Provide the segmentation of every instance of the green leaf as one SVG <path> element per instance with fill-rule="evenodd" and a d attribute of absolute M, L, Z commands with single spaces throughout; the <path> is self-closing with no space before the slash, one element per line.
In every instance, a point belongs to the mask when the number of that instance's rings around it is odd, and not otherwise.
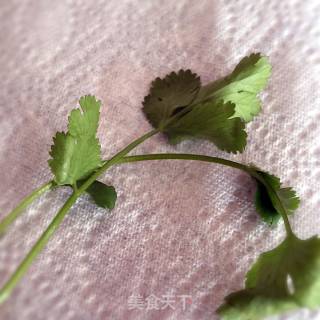
<path fill-rule="evenodd" d="M 234 113 L 234 105 L 231 103 L 223 103 L 223 101 L 210 100 L 208 101 L 194 106 L 192 110 L 165 128 L 165 132 L 169 135 L 171 142 L 176 142 L 185 138 L 195 138 L 206 139 L 217 145 L 217 147 L 228 152 L 232 152 L 243 151 L 246 144 L 246 139 L 247 135 L 244 129 L 244 122 L 239 118 L 230 118 Z"/>
<path fill-rule="evenodd" d="M 81 109 L 77 109 L 72 111 L 69 117 L 68 133 L 58 132 L 54 138 L 54 143 L 51 149 L 50 154 L 51 158 L 48 162 L 55 177 L 55 182 L 59 185 L 73 185 L 79 180 L 88 176 L 102 164 L 101 157 L 100 145 L 96 135 L 98 126 L 100 107 L 101 103 L 92 96 L 84 96 L 79 101 Z"/>
<path fill-rule="evenodd" d="M 117 198 L 117 194 L 115 189 L 113 186 L 109 186 L 101 182 L 96 180 L 86 191 L 91 197 L 94 202 L 99 206 L 103 208 L 114 209 Z"/>
<path fill-rule="evenodd" d="M 255 179 L 257 183 L 257 189 L 255 199 L 255 205 L 257 211 L 264 221 L 271 225 L 276 224 L 279 220 L 281 216 L 278 209 L 274 206 L 272 201 L 272 197 L 266 186 L 267 185 L 273 189 L 277 194 L 280 200 L 288 215 L 292 214 L 299 206 L 300 200 L 295 191 L 291 188 L 281 188 L 281 183 L 279 178 L 275 176 L 262 171 L 258 169 L 254 171 L 260 179 Z"/>
<path fill-rule="evenodd" d="M 265 87 L 271 74 L 271 66 L 267 58 L 258 53 L 256 53 L 242 59 L 231 74 L 222 79 L 213 82 L 201 88 L 196 101 L 201 101 L 207 98 L 213 98 L 222 99 L 226 102 L 230 101 L 236 105 L 234 117 L 239 117 L 248 122 L 252 120 L 260 111 L 261 107 L 259 98 L 257 96 Z"/>
<path fill-rule="evenodd" d="M 188 105 L 194 100 L 200 87 L 200 78 L 189 70 L 181 70 L 177 73 L 173 71 L 162 79 L 156 78 L 152 83 L 149 95 L 144 98 L 143 105 L 143 110 L 148 120 L 152 125 L 153 127 L 158 128 L 162 126 L 175 112 L 179 107 L 179 109 Z"/>
<path fill-rule="evenodd" d="M 307 308 L 314 309 L 320 307 L 320 240 L 316 236 L 306 240 L 301 240 L 291 234 L 276 248 L 261 255 L 248 273 L 246 277 L 245 289 L 232 294 L 227 297 L 223 306 L 219 308 L 218 312 L 222 317 L 223 320 L 256 320 L 263 319 L 268 316 L 274 315 L 300 308 Z"/>
<path fill-rule="evenodd" d="M 145 97 L 143 104 L 143 110 L 149 122 L 156 128 L 167 134 L 171 143 L 177 143 L 186 138 L 202 138 L 210 140 L 223 150 L 231 152 L 243 151 L 246 143 L 246 135 L 244 131 L 244 126 L 240 120 L 249 121 L 260 111 L 260 103 L 257 95 L 264 88 L 271 73 L 271 67 L 267 59 L 259 54 L 253 54 L 241 60 L 231 75 L 202 87 L 198 76 L 190 71 L 181 70 L 177 73 L 172 72 L 163 79 L 157 78 L 152 84 L 149 95 Z"/>

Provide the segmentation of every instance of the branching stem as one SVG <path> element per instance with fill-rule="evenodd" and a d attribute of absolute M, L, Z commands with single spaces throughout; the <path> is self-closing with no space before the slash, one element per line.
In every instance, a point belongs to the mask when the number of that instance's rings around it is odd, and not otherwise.
<path fill-rule="evenodd" d="M 48 242 L 51 237 L 62 222 L 65 216 L 82 193 L 100 176 L 104 173 L 112 166 L 117 164 L 155 160 L 193 160 L 220 164 L 241 170 L 249 174 L 263 183 L 271 194 L 273 203 L 280 212 L 285 224 L 286 230 L 289 236 L 293 234 L 287 215 L 286 211 L 280 199 L 275 190 L 269 185 L 264 182 L 255 172 L 251 167 L 233 161 L 220 158 L 194 154 L 177 154 L 173 153 L 161 154 L 155 154 L 128 156 L 125 156 L 137 146 L 160 131 L 153 130 L 134 141 L 110 159 L 104 162 L 103 166 L 90 176 L 78 189 L 74 189 L 73 193 L 68 199 L 39 239 L 11 277 L 0 291 L 0 303 L 6 300 L 10 295 L 12 291 L 27 271 L 30 266 Z M 36 190 L 21 203 L 0 225 L 5 230 L 8 225 L 17 218 L 24 208 L 40 195 L 54 186 L 52 181 Z"/>
<path fill-rule="evenodd" d="M 104 165 L 91 176 L 88 179 L 80 188 L 74 190 L 72 194 L 58 212 L 55 217 L 24 259 L 14 273 L 0 290 L 0 304 L 4 302 L 10 295 L 13 290 L 29 268 L 32 263 L 40 253 L 56 230 L 60 225 L 68 212 L 79 197 L 95 180 L 113 165 L 119 162 L 121 158 L 127 154 L 138 145 L 157 133 L 158 133 L 158 130 L 152 130 L 134 141 L 114 156 L 108 161 L 104 163 Z M 25 201 L 18 206 L 9 216 L 6 226 L 12 219 L 14 220 L 23 209 L 42 193 L 51 187 L 51 184 L 46 185 L 38 189 L 25 199 Z"/>

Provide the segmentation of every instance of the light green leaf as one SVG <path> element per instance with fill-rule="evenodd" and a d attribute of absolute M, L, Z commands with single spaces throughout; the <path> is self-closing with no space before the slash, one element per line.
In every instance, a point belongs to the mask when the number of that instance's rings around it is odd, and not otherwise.
<path fill-rule="evenodd" d="M 143 105 L 143 111 L 153 127 L 158 128 L 162 126 L 176 111 L 190 104 L 195 98 L 200 87 L 200 78 L 189 70 L 181 70 L 177 73 L 173 71 L 162 79 L 156 78 L 152 83 L 149 95 L 144 98 Z"/>
<path fill-rule="evenodd" d="M 275 176 L 254 168 L 255 171 L 261 180 L 255 179 L 257 183 L 257 189 L 255 199 L 255 205 L 257 211 L 264 221 L 271 225 L 276 224 L 279 220 L 281 216 L 278 209 L 276 209 L 272 202 L 271 197 L 267 189 L 265 184 L 269 185 L 277 194 L 280 200 L 288 215 L 292 214 L 299 206 L 300 200 L 295 191 L 291 188 L 281 188 L 281 183 L 279 178 Z"/>
<path fill-rule="evenodd" d="M 267 58 L 258 53 L 243 58 L 231 74 L 222 79 L 213 82 L 201 88 L 196 101 L 202 101 L 203 99 L 210 98 L 222 99 L 226 102 L 230 101 L 235 104 L 235 112 L 234 117 L 239 117 L 248 122 L 252 120 L 260 111 L 261 107 L 259 98 L 257 96 L 265 87 L 271 74 L 271 66 Z"/>
<path fill-rule="evenodd" d="M 55 182 L 59 185 L 74 185 L 77 181 L 86 177 L 89 175 L 102 164 L 101 159 L 101 154 L 99 142 L 96 136 L 98 126 L 100 107 L 101 103 L 92 96 L 84 96 L 79 101 L 81 108 L 72 111 L 69 118 L 68 133 L 58 132 L 54 138 L 54 143 L 51 148 L 49 164 L 55 177 Z"/>
<path fill-rule="evenodd" d="M 240 118 L 230 118 L 234 113 L 234 105 L 231 103 L 223 103 L 223 101 L 210 100 L 208 101 L 194 106 L 191 111 L 187 113 L 176 121 L 166 127 L 165 131 L 169 136 L 172 141 L 178 141 L 185 138 L 195 138 L 206 139 L 217 145 L 217 147 L 228 152 L 232 152 L 243 151 L 246 143 L 246 133 L 244 130 L 244 124 Z"/>
<path fill-rule="evenodd" d="M 268 316 L 275 315 L 300 308 L 307 308 L 314 309 L 320 307 L 320 241 L 317 237 L 313 237 L 307 240 L 301 240 L 290 234 L 277 248 L 262 254 L 247 274 L 246 279 L 245 289 L 232 294 L 226 298 L 225 304 L 217 310 L 223 320 L 258 320 L 263 319 Z"/>
<path fill-rule="evenodd" d="M 114 209 L 117 198 L 117 194 L 115 189 L 113 186 L 109 186 L 101 182 L 96 180 L 86 191 L 91 197 L 94 202 L 99 206 L 103 208 Z"/>

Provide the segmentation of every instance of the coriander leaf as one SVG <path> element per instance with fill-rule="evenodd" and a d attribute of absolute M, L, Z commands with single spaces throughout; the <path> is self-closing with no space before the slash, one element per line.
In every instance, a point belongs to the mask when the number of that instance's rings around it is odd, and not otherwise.
<path fill-rule="evenodd" d="M 244 122 L 239 118 L 230 118 L 234 113 L 234 106 L 231 102 L 225 103 L 221 100 L 209 100 L 209 101 L 195 105 L 189 112 L 165 128 L 165 132 L 169 135 L 171 142 L 176 142 L 184 138 L 195 138 L 206 139 L 217 145 L 217 147 L 228 152 L 236 153 L 238 151 L 243 151 L 246 143 L 246 133 L 244 130 Z"/>
<path fill-rule="evenodd" d="M 257 95 L 264 89 L 271 74 L 271 66 L 267 58 L 258 53 L 246 57 L 241 60 L 232 73 L 224 78 L 202 87 L 197 97 L 197 101 L 201 101 L 204 99 L 212 97 L 218 99 L 222 99 L 226 102 L 230 101 L 235 104 L 235 112 L 234 116 L 242 118 L 246 122 L 251 121 L 260 111 L 260 101 Z"/>
<path fill-rule="evenodd" d="M 103 208 L 114 209 L 117 198 L 117 194 L 114 187 L 113 186 L 109 186 L 99 181 L 95 181 L 86 191 L 92 198 L 95 203 L 99 206 Z"/>
<path fill-rule="evenodd" d="M 272 225 L 276 224 L 279 220 L 281 216 L 278 209 L 274 206 L 272 201 L 271 196 L 266 186 L 266 184 L 274 190 L 277 194 L 283 206 L 288 214 L 292 214 L 299 206 L 300 202 L 299 198 L 296 193 L 292 188 L 281 188 L 281 183 L 279 178 L 275 176 L 262 171 L 258 169 L 256 170 L 254 169 L 256 174 L 259 179 L 255 178 L 257 185 L 257 189 L 255 197 L 255 206 L 257 211 L 264 221 Z"/>
<path fill-rule="evenodd" d="M 93 96 L 88 95 L 80 98 L 79 102 L 81 109 L 72 110 L 69 118 L 69 122 L 68 126 L 69 132 L 72 136 L 85 137 L 96 137 L 99 121 L 101 102 L 96 100 L 97 99 Z"/>
<path fill-rule="evenodd" d="M 200 87 L 200 78 L 189 71 L 180 70 L 178 73 L 172 72 L 163 79 L 157 78 L 152 84 L 149 95 L 145 97 L 143 104 L 143 110 L 149 122 L 156 128 L 167 134 L 171 143 L 176 143 L 184 139 L 194 137 L 207 139 L 215 143 L 220 149 L 230 152 L 242 151 L 246 143 L 246 135 L 244 131 L 244 127 L 239 118 L 247 122 L 251 120 L 260 110 L 260 103 L 257 95 L 264 88 L 271 73 L 271 67 L 267 59 L 259 54 L 252 54 L 242 60 L 230 75 L 218 81 L 210 83 L 204 87 Z M 230 107 L 227 103 L 234 104 L 233 114 L 229 112 Z M 215 107 L 223 102 L 227 107 Z M 219 110 L 209 110 L 210 105 Z M 206 126 L 202 127 L 202 122 L 207 120 Z M 228 113 L 228 118 L 224 117 Z M 237 120 L 231 122 L 233 118 Z M 209 119 L 205 119 L 208 115 Z"/>
<path fill-rule="evenodd" d="M 149 95 L 144 98 L 143 105 L 143 111 L 148 120 L 152 125 L 153 127 L 158 128 L 162 126 L 176 111 L 190 104 L 195 98 L 200 87 L 200 78 L 189 70 L 181 70 L 177 73 L 173 71 L 162 79 L 156 78 L 152 83 Z"/>
<path fill-rule="evenodd" d="M 232 294 L 227 297 L 225 303 L 218 311 L 223 320 L 256 320 L 263 319 L 268 316 L 279 314 L 287 311 L 305 307 L 313 309 L 320 306 L 320 240 L 316 236 L 306 240 L 302 240 L 291 234 L 276 248 L 261 255 L 248 273 L 246 277 L 245 289 Z"/>
<path fill-rule="evenodd" d="M 84 96 L 79 101 L 81 109 L 77 109 L 72 111 L 69 117 L 68 133 L 58 132 L 54 138 L 54 145 L 51 147 L 49 165 L 55 177 L 55 182 L 59 185 L 74 185 L 77 181 L 86 177 L 89 175 L 102 164 L 101 157 L 101 152 L 99 142 L 96 136 L 98 126 L 100 107 L 101 103 L 92 96 Z"/>

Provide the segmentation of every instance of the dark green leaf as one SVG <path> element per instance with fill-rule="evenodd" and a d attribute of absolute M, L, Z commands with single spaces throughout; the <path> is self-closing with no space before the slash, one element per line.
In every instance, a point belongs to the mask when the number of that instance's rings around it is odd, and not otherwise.
<path fill-rule="evenodd" d="M 274 207 L 271 197 L 265 184 L 268 184 L 277 194 L 281 202 L 287 213 L 287 214 L 291 214 L 298 208 L 300 201 L 295 191 L 291 188 L 281 188 L 281 183 L 279 178 L 273 175 L 267 173 L 260 170 L 255 170 L 256 174 L 258 174 L 261 180 L 255 179 L 257 183 L 257 189 L 255 199 L 255 204 L 257 212 L 259 213 L 263 220 L 272 225 L 276 224 L 280 220 L 280 215 L 279 210 Z"/>
<path fill-rule="evenodd" d="M 99 181 L 95 181 L 86 191 L 92 198 L 95 203 L 99 206 L 103 208 L 114 209 L 117 198 L 117 194 L 115 189 L 113 186 L 109 186 Z"/>
<path fill-rule="evenodd" d="M 156 78 L 152 83 L 149 95 L 145 97 L 143 104 L 143 111 L 153 127 L 158 128 L 162 126 L 175 112 L 178 109 L 180 109 L 190 104 L 195 98 L 200 87 L 200 78 L 189 70 L 181 70 L 177 73 L 173 71 L 162 79 Z"/>
<path fill-rule="evenodd" d="M 211 100 L 194 106 L 191 111 L 168 126 L 165 131 L 169 136 L 172 141 L 178 141 L 184 138 L 195 138 L 206 139 L 216 144 L 219 149 L 231 152 L 243 151 L 246 143 L 246 133 L 244 130 L 244 124 L 240 118 L 230 118 L 234 113 L 234 105 L 231 103 L 223 103 L 223 101 Z"/>

